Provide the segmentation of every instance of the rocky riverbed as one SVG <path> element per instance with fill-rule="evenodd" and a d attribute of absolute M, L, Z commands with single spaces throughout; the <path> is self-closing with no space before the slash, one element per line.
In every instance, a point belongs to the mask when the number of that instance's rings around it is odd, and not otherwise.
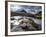
<path fill-rule="evenodd" d="M 13 16 L 15 17 L 11 17 L 11 30 L 12 32 L 19 31 L 34 31 L 41 30 L 42 20 L 40 19 L 36 19 L 31 17 L 21 16 Z M 13 20 L 13 18 L 14 18 L 14 19 Z"/>

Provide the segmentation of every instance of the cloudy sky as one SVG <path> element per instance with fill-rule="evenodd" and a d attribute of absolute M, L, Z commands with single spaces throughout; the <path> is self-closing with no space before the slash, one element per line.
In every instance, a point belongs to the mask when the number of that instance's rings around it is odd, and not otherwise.
<path fill-rule="evenodd" d="M 16 11 L 20 12 L 20 11 L 24 10 L 28 13 L 35 13 L 33 14 L 40 12 L 38 11 L 42 11 L 42 7 L 40 6 L 31 6 L 23 5 L 19 5 L 11 4 L 10 8 L 12 12 L 16 12 Z"/>

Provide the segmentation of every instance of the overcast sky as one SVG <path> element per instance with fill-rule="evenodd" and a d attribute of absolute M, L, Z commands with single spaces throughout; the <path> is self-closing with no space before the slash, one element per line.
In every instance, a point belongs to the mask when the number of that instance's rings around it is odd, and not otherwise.
<path fill-rule="evenodd" d="M 23 5 L 19 5 L 11 4 L 10 8 L 12 12 L 17 12 L 15 11 L 21 12 L 19 11 L 24 10 L 28 13 L 36 13 L 40 11 L 42 11 L 42 7 L 40 6 L 31 6 Z"/>

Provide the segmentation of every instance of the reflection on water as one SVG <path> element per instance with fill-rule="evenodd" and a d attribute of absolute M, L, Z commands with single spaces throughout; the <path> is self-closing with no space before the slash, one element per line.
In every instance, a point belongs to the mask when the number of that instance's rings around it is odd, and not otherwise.
<path fill-rule="evenodd" d="M 42 20 L 40 19 L 36 19 L 31 17 L 23 16 L 14 16 L 12 17 L 11 18 L 11 30 L 12 32 L 19 31 L 32 31 L 41 30 L 41 28 Z"/>

